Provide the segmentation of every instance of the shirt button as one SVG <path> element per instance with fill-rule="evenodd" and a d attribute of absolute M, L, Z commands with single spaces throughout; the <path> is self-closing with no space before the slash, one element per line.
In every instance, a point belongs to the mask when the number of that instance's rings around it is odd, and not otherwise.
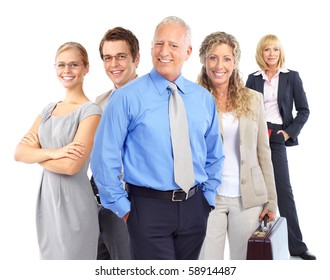
<path fill-rule="evenodd" d="M 242 179 L 241 182 L 242 185 L 246 184 L 246 179 Z"/>

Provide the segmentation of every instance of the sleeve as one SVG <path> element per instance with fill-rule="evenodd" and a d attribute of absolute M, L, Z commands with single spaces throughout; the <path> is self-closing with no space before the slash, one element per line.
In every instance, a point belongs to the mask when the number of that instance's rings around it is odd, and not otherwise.
<path fill-rule="evenodd" d="M 292 74 L 290 81 L 292 85 L 293 96 L 293 100 L 295 107 L 297 113 L 293 120 L 285 130 L 289 135 L 295 142 L 301 130 L 307 121 L 309 117 L 310 112 L 306 94 L 303 87 L 303 84 L 298 72 L 294 71 L 290 71 Z"/>
<path fill-rule="evenodd" d="M 220 132 L 217 113 L 215 103 L 213 97 L 211 97 L 210 104 L 211 120 L 211 124 L 205 136 L 206 145 L 207 149 L 207 157 L 205 166 L 205 170 L 208 175 L 208 180 L 203 183 L 203 188 L 204 194 L 210 206 L 213 207 L 215 206 L 215 199 L 216 191 L 218 187 L 221 183 L 221 175 L 223 167 L 224 157 L 222 144 L 222 140 Z"/>
<path fill-rule="evenodd" d="M 127 129 L 129 122 L 129 117 L 127 113 L 127 103 L 124 94 L 120 94 L 118 98 L 112 97 L 109 101 L 104 110 L 100 123 L 96 132 L 93 150 L 91 156 L 91 168 L 95 182 L 98 187 L 102 205 L 113 212 L 119 217 L 122 218 L 126 213 L 130 211 L 130 202 L 127 197 L 127 192 L 124 190 L 122 181 L 120 177 L 122 166 L 121 153 L 127 133 Z"/>
<path fill-rule="evenodd" d="M 251 74 L 249 74 L 246 82 L 246 85 L 245 85 L 247 88 L 254 89 L 252 83 L 253 85 L 253 75 Z"/>
<path fill-rule="evenodd" d="M 53 103 L 49 103 L 47 106 L 46 105 L 40 113 L 41 120 L 42 119 L 44 119 L 51 114 L 52 111 L 56 104 L 55 102 L 51 102 Z"/>
<path fill-rule="evenodd" d="M 92 115 L 101 115 L 102 117 L 102 111 L 101 107 L 100 107 L 96 104 L 92 102 L 89 102 L 89 103 L 85 105 L 83 109 L 81 110 L 80 121 L 81 121 L 88 117 Z"/>
<path fill-rule="evenodd" d="M 259 115 L 259 125 L 258 134 L 257 149 L 258 159 L 264 178 L 267 191 L 268 202 L 266 203 L 265 208 L 270 211 L 276 212 L 277 206 L 277 197 L 275 183 L 273 168 L 271 157 L 271 151 L 270 149 L 267 128 L 263 103 L 263 96 L 261 93 L 254 91 L 254 93 L 256 96 L 256 105 L 258 109 Z"/>

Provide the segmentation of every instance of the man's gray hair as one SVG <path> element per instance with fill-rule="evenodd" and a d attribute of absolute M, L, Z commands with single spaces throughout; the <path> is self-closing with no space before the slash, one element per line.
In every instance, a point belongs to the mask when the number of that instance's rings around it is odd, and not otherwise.
<path fill-rule="evenodd" d="M 188 46 L 191 46 L 192 42 L 191 28 L 190 27 L 184 20 L 176 16 L 169 16 L 165 18 L 156 26 L 155 33 L 156 33 L 158 29 L 161 25 L 169 23 L 176 24 L 182 26 L 185 30 L 185 39 Z"/>

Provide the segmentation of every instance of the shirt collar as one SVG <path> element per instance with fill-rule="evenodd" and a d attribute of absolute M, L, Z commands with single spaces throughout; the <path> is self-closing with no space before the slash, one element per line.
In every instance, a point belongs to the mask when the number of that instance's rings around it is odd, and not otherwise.
<path fill-rule="evenodd" d="M 266 75 L 264 70 L 260 70 L 258 71 L 253 75 L 256 76 L 262 75 L 264 76 Z M 290 71 L 286 68 L 283 68 L 279 69 L 278 73 L 282 72 L 283 73 L 287 73 Z"/>
<path fill-rule="evenodd" d="M 162 76 L 153 68 L 151 72 L 149 73 L 150 77 L 158 91 L 161 95 L 165 93 L 169 93 L 168 89 L 168 86 L 171 82 L 167 80 Z M 183 93 L 185 93 L 185 81 L 184 83 L 185 78 L 184 78 L 181 73 L 180 76 L 173 82 L 171 83 L 175 83 L 180 91 Z"/>

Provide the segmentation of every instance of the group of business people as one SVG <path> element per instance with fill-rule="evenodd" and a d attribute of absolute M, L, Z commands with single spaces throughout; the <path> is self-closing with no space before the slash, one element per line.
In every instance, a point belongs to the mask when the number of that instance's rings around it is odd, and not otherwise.
<path fill-rule="evenodd" d="M 106 73 L 115 86 L 92 103 L 83 92 L 83 80 L 89 69 L 88 54 L 80 43 L 69 42 L 59 47 L 55 59 L 56 75 L 66 90 L 63 101 L 48 104 L 16 147 L 15 160 L 27 163 L 39 163 L 43 168 L 37 207 L 37 232 L 41 259 L 223 259 L 225 242 L 228 236 L 231 259 L 246 259 L 247 239 L 267 213 L 270 221 L 276 219 L 277 209 L 288 221 L 290 254 L 305 259 L 317 259 L 309 251 L 302 239 L 289 176 L 285 145 L 296 145 L 298 135 L 309 116 L 308 104 L 299 74 L 284 67 L 284 51 L 278 38 L 273 35 L 264 35 L 257 47 L 256 59 L 261 70 L 250 75 L 245 86 L 239 74 L 240 47 L 235 37 L 224 32 L 214 32 L 205 37 L 199 51 L 202 67 L 196 83 L 188 80 L 181 73 L 184 63 L 192 53 L 191 30 L 184 20 L 174 15 L 163 19 L 156 27 L 151 48 L 153 70 L 139 78 L 136 71 L 140 60 L 139 41 L 131 31 L 120 27 L 108 30 L 100 42 L 99 51 Z M 189 137 L 184 155 L 176 155 L 176 132 L 180 132 L 179 141 L 184 141 L 184 131 Z M 185 121 L 179 129 L 172 126 L 175 115 Z M 87 175 L 89 163 L 93 174 L 90 181 Z M 297 112 L 296 116 L 292 115 L 293 103 Z M 176 179 L 182 174 L 185 179 Z M 183 167 L 179 172 L 176 165 Z M 98 199 L 98 208 L 94 198 Z"/>

